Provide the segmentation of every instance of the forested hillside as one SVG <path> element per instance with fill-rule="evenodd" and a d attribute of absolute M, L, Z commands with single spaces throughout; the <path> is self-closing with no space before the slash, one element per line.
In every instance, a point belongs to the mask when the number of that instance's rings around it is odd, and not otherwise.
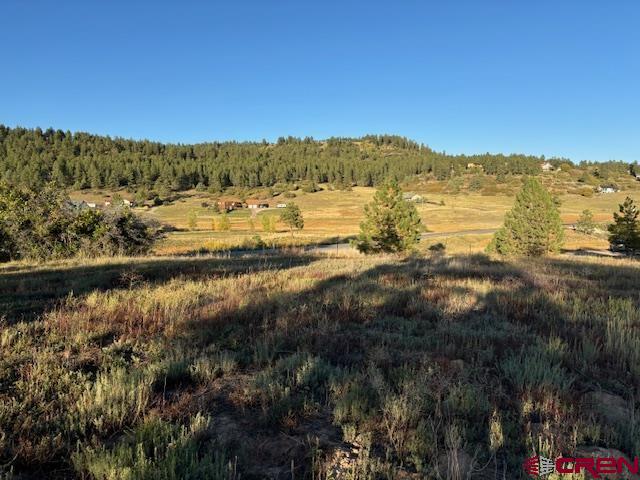
<path fill-rule="evenodd" d="M 266 142 L 218 142 L 190 145 L 157 143 L 145 140 L 139 141 L 58 130 L 11 128 L 0 125 L 0 178 L 13 183 L 36 187 L 50 181 L 72 189 L 135 187 L 182 190 L 198 187 L 219 191 L 231 186 L 244 187 L 271 186 L 279 182 L 307 181 L 366 186 L 376 185 L 385 178 L 394 177 L 398 180 L 417 174 L 432 174 L 435 178 L 444 179 L 465 171 L 470 163 L 481 165 L 486 174 L 537 174 L 544 157 L 521 155 L 447 155 L 399 136 L 366 136 L 358 139 L 336 138 L 320 141 L 309 138 L 281 138 L 274 144 Z M 611 163 L 608 167 L 623 171 L 629 168 L 625 163 Z M 552 159 L 556 167 L 569 161 L 560 159 Z M 606 163 L 598 168 L 608 168 Z"/>
<path fill-rule="evenodd" d="M 441 178 L 449 176 L 452 170 L 463 170 L 469 162 L 482 163 L 488 173 L 533 173 L 539 170 L 540 158 L 516 155 L 467 157 L 445 155 L 403 138 L 394 136 L 370 136 L 359 139 L 332 138 L 326 141 L 317 141 L 312 139 L 282 138 L 275 145 L 266 142 L 242 143 L 232 142 L 189 145 L 175 145 L 146 141 L 137 141 L 56 130 L 25 129 L 0 126 L 0 157 L 3 177 L 12 182 L 34 186 L 50 180 L 76 189 L 141 185 L 154 188 L 165 183 L 175 190 L 192 188 L 200 184 L 217 190 L 232 186 L 252 187 L 273 185 L 278 182 L 305 180 L 371 186 L 390 175 L 400 179 L 409 175 L 430 172 Z"/>

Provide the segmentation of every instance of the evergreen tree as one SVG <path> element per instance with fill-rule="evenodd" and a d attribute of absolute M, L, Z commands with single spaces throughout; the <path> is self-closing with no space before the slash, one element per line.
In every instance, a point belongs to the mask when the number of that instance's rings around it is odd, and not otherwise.
<path fill-rule="evenodd" d="M 195 210 L 190 210 L 188 216 L 188 225 L 191 230 L 195 230 L 197 226 L 197 222 L 198 218 L 197 213 Z"/>
<path fill-rule="evenodd" d="M 639 211 L 631 198 L 627 197 L 623 203 L 619 205 L 619 212 L 613 212 L 614 223 L 608 226 L 609 236 L 609 241 L 612 247 L 616 247 L 632 253 L 640 250 L 640 226 L 638 221 Z"/>
<path fill-rule="evenodd" d="M 58 187 L 64 188 L 68 183 L 68 174 L 66 162 L 62 159 L 57 159 L 59 160 L 54 161 L 52 169 L 52 180 Z"/>
<path fill-rule="evenodd" d="M 261 222 L 263 231 L 268 233 L 273 232 L 275 231 L 274 218 L 268 215 L 261 215 Z"/>
<path fill-rule="evenodd" d="M 417 244 L 420 238 L 421 226 L 421 220 L 414 205 L 403 200 L 401 190 L 396 181 L 385 182 L 376 192 L 373 201 L 365 206 L 365 219 L 360 225 L 360 232 L 355 242 L 356 247 L 363 253 L 394 252 L 402 252 L 410 249 Z"/>
<path fill-rule="evenodd" d="M 593 219 L 593 215 L 591 211 L 587 209 L 584 209 L 576 224 L 576 229 L 577 231 L 585 234 L 590 235 L 594 233 L 596 227 L 595 223 Z"/>
<path fill-rule="evenodd" d="M 526 178 L 522 188 L 516 197 L 514 206 L 511 211 L 506 214 L 504 225 L 496 232 L 488 249 L 503 255 L 540 256 L 549 253 L 558 252 L 562 245 L 564 238 L 563 226 L 560 217 L 557 203 L 548 191 L 535 178 Z"/>
<path fill-rule="evenodd" d="M 301 213 L 300 208 L 294 203 L 288 203 L 280 215 L 280 219 L 284 224 L 288 226 L 292 236 L 293 236 L 294 229 L 297 230 L 301 230 L 304 226 L 304 220 Z"/>
<path fill-rule="evenodd" d="M 16 246 L 13 240 L 10 235 L 7 227 L 0 222 L 0 262 L 10 261 L 9 260 L 15 257 Z"/>
<path fill-rule="evenodd" d="M 229 231 L 231 226 L 229 218 L 226 212 L 223 212 L 220 217 L 220 218 L 218 222 L 218 227 L 220 231 Z"/>

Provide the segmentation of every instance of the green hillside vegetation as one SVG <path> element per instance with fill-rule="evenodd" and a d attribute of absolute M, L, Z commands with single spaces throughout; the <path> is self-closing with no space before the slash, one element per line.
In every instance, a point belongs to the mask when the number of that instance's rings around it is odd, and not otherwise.
<path fill-rule="evenodd" d="M 320 141 L 309 138 L 280 138 L 276 143 L 260 142 L 217 142 L 188 145 L 165 144 L 143 140 L 139 141 L 58 130 L 11 128 L 0 125 L 0 178 L 13 183 L 39 187 L 49 181 L 77 190 L 105 188 L 113 190 L 124 187 L 143 195 L 166 197 L 172 192 L 194 189 L 216 192 L 233 187 L 272 187 L 278 184 L 299 181 L 334 184 L 339 187 L 376 185 L 389 178 L 401 180 L 414 175 L 429 174 L 440 180 L 452 178 L 471 169 L 495 177 L 499 182 L 508 174 L 539 174 L 543 157 L 515 154 L 511 155 L 487 154 L 466 156 L 441 153 L 402 137 L 389 135 L 372 135 L 359 138 L 332 138 Z M 583 163 L 584 182 L 629 173 L 630 165 L 620 162 L 610 162 L 594 167 Z M 550 159 L 553 165 L 562 169 L 572 168 L 572 163 L 564 159 Z M 477 177 L 472 188 L 481 188 L 481 177 Z"/>

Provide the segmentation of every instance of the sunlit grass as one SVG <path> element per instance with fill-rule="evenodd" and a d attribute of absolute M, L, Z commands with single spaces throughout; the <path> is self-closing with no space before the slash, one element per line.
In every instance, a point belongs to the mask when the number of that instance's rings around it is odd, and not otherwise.
<path fill-rule="evenodd" d="M 297 246 L 344 240 L 357 234 L 363 215 L 363 206 L 372 199 L 375 188 L 355 187 L 348 191 L 332 190 L 325 184 L 322 191 L 313 193 L 295 192 L 295 198 L 282 198 L 284 202 L 295 202 L 301 207 L 306 227 L 292 238 L 285 226 L 278 222 L 275 233 L 262 231 L 261 216 L 279 216 L 279 210 L 274 208 L 260 211 L 254 215 L 246 209 L 229 212 L 230 229 L 226 231 L 212 230 L 212 221 L 219 225 L 220 215 L 211 208 L 217 198 L 205 192 L 184 192 L 173 202 L 149 209 L 138 209 L 139 213 L 150 216 L 181 231 L 170 233 L 156 248 L 156 253 L 167 255 L 199 251 L 220 251 L 242 248 L 252 248 L 258 236 L 267 246 Z M 404 189 L 422 194 L 426 201 L 416 206 L 428 231 L 444 234 L 433 242 L 445 240 L 452 252 L 481 252 L 485 245 L 485 239 L 474 236 L 461 240 L 448 237 L 446 233 L 497 228 L 502 224 L 506 212 L 511 208 L 520 180 L 516 178 L 501 186 L 498 193 L 491 194 L 463 191 L 454 195 L 446 190 L 446 182 L 427 182 L 408 185 Z M 606 224 L 619 203 L 637 186 L 631 182 L 626 191 L 589 197 L 568 193 L 576 184 L 566 181 L 566 186 L 560 177 L 546 177 L 541 178 L 552 190 L 564 185 L 558 192 L 561 216 L 564 223 L 574 223 L 584 209 L 591 209 L 596 222 Z M 606 248 L 607 244 L 603 236 L 597 237 L 570 235 L 566 247 L 570 249 Z M 101 198 L 101 194 L 79 193 L 75 197 L 94 201 Z M 195 228 L 189 225 L 190 215 L 195 215 L 196 222 Z M 476 237 L 480 241 L 474 246 Z"/>
<path fill-rule="evenodd" d="M 358 452 L 349 468 L 365 479 L 406 469 L 428 478 L 450 461 L 462 462 L 465 455 L 475 458 L 474 465 L 505 469 L 507 478 L 516 478 L 523 458 L 535 451 L 551 456 L 594 444 L 618 449 L 630 455 L 639 448 L 636 399 L 639 376 L 638 298 L 636 288 L 640 272 L 637 261 L 626 259 L 559 256 L 545 259 L 505 261 L 472 254 L 363 257 L 350 251 L 340 256 L 163 257 L 70 260 L 40 265 L 14 262 L 0 269 L 0 281 L 15 302 L 36 312 L 24 321 L 9 312 L 0 328 L 0 461 L 15 471 L 44 473 L 48 465 L 88 478 L 118 478 L 118 471 L 137 479 L 207 472 L 208 478 L 231 478 L 271 469 L 281 475 L 327 475 L 335 451 L 357 444 Z M 580 407 L 583 393 L 601 390 L 617 395 L 630 420 L 621 425 L 607 420 L 599 411 Z M 39 285 L 54 302 L 38 302 L 28 295 Z M 98 282 L 83 290 L 85 275 Z M 253 455 L 262 448 L 268 455 Z"/>

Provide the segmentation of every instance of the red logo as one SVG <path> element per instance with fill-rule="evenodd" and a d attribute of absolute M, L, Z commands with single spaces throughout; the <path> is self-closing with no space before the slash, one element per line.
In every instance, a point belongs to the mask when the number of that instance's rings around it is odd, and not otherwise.
<path fill-rule="evenodd" d="M 523 464 L 523 468 L 527 474 L 533 477 L 542 477 L 555 472 L 559 474 L 568 474 L 588 472 L 592 478 L 598 479 L 607 474 L 622 474 L 625 470 L 632 474 L 637 474 L 640 470 L 640 463 L 637 456 L 631 461 L 624 457 L 562 457 L 558 458 L 554 461 L 548 458 L 540 456 L 535 456 L 527 459 Z"/>
<path fill-rule="evenodd" d="M 529 475 L 534 476 L 546 476 L 554 471 L 554 464 L 553 460 L 540 456 L 535 456 L 527 459 L 523 464 L 523 468 Z"/>
<path fill-rule="evenodd" d="M 535 456 L 530 458 L 529 458 L 523 463 L 523 467 L 526 473 L 532 476 L 538 476 L 539 474 L 539 460 L 538 462 L 539 457 Z"/>

